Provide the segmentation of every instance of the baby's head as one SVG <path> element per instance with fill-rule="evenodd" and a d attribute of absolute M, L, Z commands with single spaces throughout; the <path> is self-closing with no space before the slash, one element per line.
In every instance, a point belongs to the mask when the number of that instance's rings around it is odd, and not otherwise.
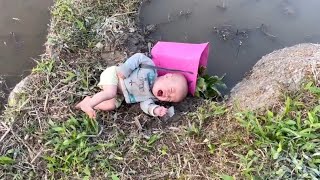
<path fill-rule="evenodd" d="M 188 91 L 188 84 L 186 79 L 183 74 L 173 73 L 168 73 L 167 75 L 161 76 L 157 78 L 152 89 L 152 92 L 155 97 L 161 101 L 175 102 L 179 102 L 183 100 L 187 95 Z"/>

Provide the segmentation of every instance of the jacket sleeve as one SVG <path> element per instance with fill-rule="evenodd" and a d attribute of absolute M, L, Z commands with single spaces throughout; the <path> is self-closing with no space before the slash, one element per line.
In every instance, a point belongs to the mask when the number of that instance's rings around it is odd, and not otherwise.
<path fill-rule="evenodd" d="M 153 61 L 148 57 L 141 53 L 137 53 L 135 54 L 125 61 L 125 63 L 121 64 L 117 69 L 117 71 L 121 73 L 127 78 L 132 72 L 133 71 L 137 68 L 139 68 L 140 63 L 141 64 L 145 64 L 154 65 Z"/>
<path fill-rule="evenodd" d="M 145 113 L 150 115 L 153 116 L 157 116 L 154 113 L 154 109 L 160 106 L 158 105 L 156 105 L 152 99 L 149 99 L 140 103 L 140 106 L 144 113 L 145 111 Z"/>

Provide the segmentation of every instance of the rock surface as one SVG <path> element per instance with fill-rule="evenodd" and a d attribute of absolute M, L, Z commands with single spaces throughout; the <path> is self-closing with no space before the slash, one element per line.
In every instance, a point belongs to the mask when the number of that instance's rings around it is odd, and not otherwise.
<path fill-rule="evenodd" d="M 309 76 L 318 81 L 320 69 L 320 44 L 299 44 L 294 46 L 278 50 L 264 56 L 254 66 L 250 74 L 234 87 L 231 91 L 229 102 L 231 104 L 239 110 L 256 110 L 271 107 L 277 104 L 279 99 L 282 94 L 283 90 L 293 91 L 298 90 L 302 82 Z"/>
<path fill-rule="evenodd" d="M 23 93 L 25 88 L 27 88 L 28 83 L 30 83 L 35 76 L 35 75 L 30 74 L 32 75 L 29 75 L 25 77 L 25 78 L 18 83 L 10 93 L 8 99 L 8 105 L 11 106 L 16 106 L 18 102 L 19 98 L 19 94 Z"/>

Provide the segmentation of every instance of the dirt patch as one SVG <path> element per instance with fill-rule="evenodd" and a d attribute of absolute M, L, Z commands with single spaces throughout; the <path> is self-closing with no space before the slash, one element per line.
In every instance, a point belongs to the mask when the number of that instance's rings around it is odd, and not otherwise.
<path fill-rule="evenodd" d="M 283 92 L 288 90 L 291 91 L 295 91 L 299 89 L 302 82 L 308 77 L 314 78 L 318 82 L 320 67 L 320 45 L 316 44 L 300 44 L 294 46 L 275 51 L 261 58 L 253 68 L 249 75 L 232 89 L 230 97 L 229 104 L 233 103 L 233 106 L 241 110 L 256 110 L 262 108 L 269 108 L 277 104 Z"/>

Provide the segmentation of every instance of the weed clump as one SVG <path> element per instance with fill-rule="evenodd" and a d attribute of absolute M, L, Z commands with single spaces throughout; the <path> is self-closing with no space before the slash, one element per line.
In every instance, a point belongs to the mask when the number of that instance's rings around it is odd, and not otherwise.
<path fill-rule="evenodd" d="M 94 172 L 99 171 L 105 171 L 105 177 L 117 176 L 114 173 L 114 169 L 112 166 L 112 161 L 108 156 L 107 150 L 115 147 L 117 145 L 110 142 L 105 142 L 98 138 L 103 130 L 104 129 L 99 129 L 99 125 L 96 121 L 85 118 L 77 119 L 72 117 L 65 122 L 57 124 L 51 121 L 50 124 L 49 130 L 46 134 L 46 148 L 50 151 L 43 157 L 46 161 L 48 170 L 56 177 L 64 177 L 69 176 L 70 178 L 74 176 L 89 179 Z"/>
<path fill-rule="evenodd" d="M 268 111 L 262 114 L 249 112 L 245 113 L 239 113 L 237 118 L 242 125 L 246 128 L 248 133 L 254 135 L 254 142 L 252 147 L 245 156 L 241 156 L 243 164 L 243 171 L 246 176 L 252 178 L 257 177 L 261 178 L 293 179 L 320 179 L 319 161 L 320 133 L 319 129 L 320 119 L 320 108 L 318 100 L 320 96 L 320 88 L 309 82 L 301 92 L 294 94 L 287 95 L 285 98 L 285 103 L 280 106 L 276 112 Z"/>

